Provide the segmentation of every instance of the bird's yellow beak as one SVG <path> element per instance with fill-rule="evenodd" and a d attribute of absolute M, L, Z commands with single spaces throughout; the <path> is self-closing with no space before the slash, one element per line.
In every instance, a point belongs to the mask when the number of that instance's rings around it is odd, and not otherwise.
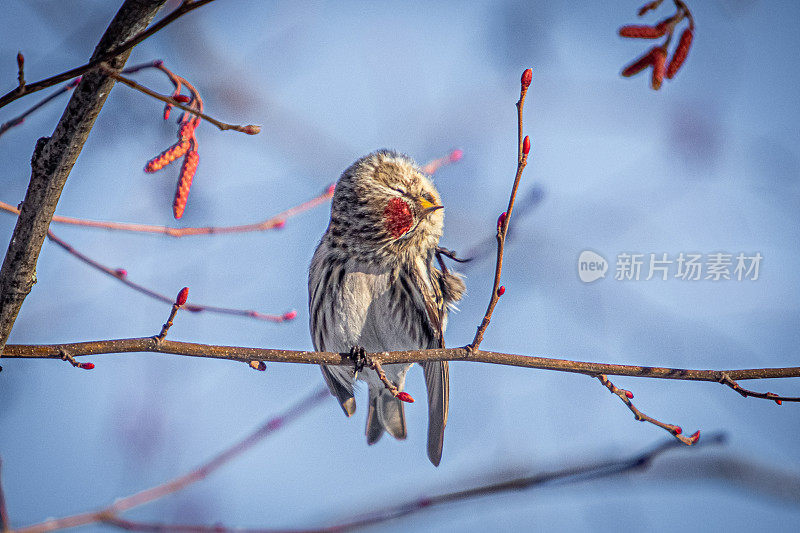
<path fill-rule="evenodd" d="M 424 198 L 419 198 L 418 202 L 422 210 L 422 216 L 426 216 L 434 211 L 438 210 L 443 208 L 445 206 L 435 204 L 429 201 Z"/>

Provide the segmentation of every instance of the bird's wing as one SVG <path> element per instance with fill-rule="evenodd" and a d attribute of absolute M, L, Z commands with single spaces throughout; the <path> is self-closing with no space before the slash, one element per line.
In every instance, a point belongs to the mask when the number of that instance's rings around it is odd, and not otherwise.
<path fill-rule="evenodd" d="M 438 466 L 441 460 L 445 427 L 447 422 L 449 403 L 449 367 L 446 361 L 421 362 L 425 378 L 428 402 L 428 437 L 427 446 L 428 456 L 433 465 Z M 444 343 L 443 333 L 446 322 L 447 304 L 445 300 L 442 283 L 443 277 L 441 272 L 429 263 L 427 274 L 429 283 L 414 283 L 422 291 L 431 334 L 431 340 L 426 348 L 444 348 Z"/>

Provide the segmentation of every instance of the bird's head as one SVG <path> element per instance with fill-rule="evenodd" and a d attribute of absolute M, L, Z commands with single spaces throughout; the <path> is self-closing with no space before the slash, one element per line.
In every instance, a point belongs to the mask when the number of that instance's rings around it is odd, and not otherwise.
<path fill-rule="evenodd" d="M 437 246 L 442 233 L 443 219 L 443 208 L 438 193 L 430 180 L 409 157 L 392 151 L 381 150 L 363 157 L 344 171 L 336 186 L 332 203 L 331 220 L 328 233 L 331 238 L 338 239 L 339 243 L 355 252 L 400 255 L 427 253 Z"/>

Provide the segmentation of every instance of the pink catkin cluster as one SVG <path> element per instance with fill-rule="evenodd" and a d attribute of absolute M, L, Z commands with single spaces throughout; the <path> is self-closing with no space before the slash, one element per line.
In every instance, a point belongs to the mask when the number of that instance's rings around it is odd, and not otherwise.
<path fill-rule="evenodd" d="M 620 28 L 619 35 L 626 38 L 655 39 L 668 35 L 665 41 L 662 45 L 652 48 L 624 68 L 620 74 L 624 77 L 629 77 L 637 74 L 647 68 L 652 67 L 651 86 L 653 90 L 659 90 L 665 78 L 672 79 L 686 60 L 693 38 L 694 21 L 686 5 L 682 3 L 678 6 L 678 10 L 673 16 L 663 20 L 654 26 L 640 25 L 628 25 Z M 676 26 L 684 19 L 689 19 L 689 27 L 683 31 L 671 59 L 667 62 L 668 53 L 667 48 Z M 662 1 L 655 1 L 647 4 L 638 11 L 640 16 L 649 11 L 658 8 Z"/>
<path fill-rule="evenodd" d="M 149 173 L 158 171 L 181 157 L 184 158 L 180 173 L 173 204 L 173 214 L 176 219 L 181 218 L 184 212 L 192 182 L 197 169 L 198 159 L 198 143 L 195 135 L 195 131 L 201 119 L 194 114 L 185 111 L 179 119 L 178 141 L 173 145 L 146 164 L 145 171 Z M 198 112 L 202 112 L 203 105 L 201 97 L 194 87 L 183 78 L 166 69 L 161 61 L 155 61 L 152 66 L 161 70 L 167 74 L 174 86 L 174 90 L 171 96 L 172 100 L 165 105 L 163 116 L 165 120 L 169 118 L 171 110 L 175 103 L 183 104 Z M 183 87 L 187 88 L 192 95 L 181 94 Z"/>

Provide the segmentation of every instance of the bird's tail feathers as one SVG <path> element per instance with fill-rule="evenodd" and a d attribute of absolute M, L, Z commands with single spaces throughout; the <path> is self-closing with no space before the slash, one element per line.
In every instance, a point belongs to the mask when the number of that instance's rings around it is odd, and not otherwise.
<path fill-rule="evenodd" d="M 406 439 L 407 433 L 403 402 L 395 397 L 386 389 L 383 389 L 376 394 L 370 391 L 370 402 L 367 419 L 366 433 L 368 444 L 373 444 L 379 440 L 384 430 L 397 439 Z"/>

